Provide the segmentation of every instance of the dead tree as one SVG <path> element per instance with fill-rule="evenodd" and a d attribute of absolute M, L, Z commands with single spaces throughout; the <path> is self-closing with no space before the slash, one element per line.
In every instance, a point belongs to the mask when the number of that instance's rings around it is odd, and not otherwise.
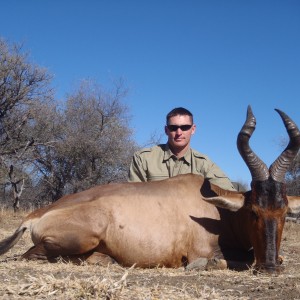
<path fill-rule="evenodd" d="M 24 176 L 22 179 L 16 180 L 16 176 L 14 174 L 14 169 L 13 165 L 10 166 L 9 175 L 9 180 L 12 187 L 13 193 L 13 199 L 14 197 L 13 204 L 14 212 L 18 211 L 20 206 L 20 198 L 24 188 L 24 185 L 25 181 Z"/>

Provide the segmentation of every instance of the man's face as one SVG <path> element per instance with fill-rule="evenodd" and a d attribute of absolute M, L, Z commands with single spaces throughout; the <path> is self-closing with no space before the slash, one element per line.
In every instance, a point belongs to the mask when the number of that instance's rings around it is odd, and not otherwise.
<path fill-rule="evenodd" d="M 182 149 L 189 145 L 190 143 L 191 135 L 195 132 L 196 126 L 197 125 L 192 124 L 192 120 L 190 116 L 186 115 L 176 115 L 178 116 L 171 117 L 167 126 L 165 126 L 165 132 L 168 137 L 168 141 L 169 145 L 175 149 Z M 187 128 L 176 128 L 176 126 L 182 126 L 185 125 L 190 125 L 191 127 L 190 129 L 186 130 Z"/>

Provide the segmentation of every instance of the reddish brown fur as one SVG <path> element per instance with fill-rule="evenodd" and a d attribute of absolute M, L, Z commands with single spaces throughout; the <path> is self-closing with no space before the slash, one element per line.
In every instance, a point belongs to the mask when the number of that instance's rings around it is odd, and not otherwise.
<path fill-rule="evenodd" d="M 284 218 L 286 210 L 275 210 L 263 209 L 249 205 L 248 199 L 252 192 L 242 193 L 226 191 L 208 183 L 202 176 L 187 174 L 161 181 L 145 183 L 128 183 L 99 186 L 77 194 L 66 196 L 53 204 L 35 211 L 28 215 L 20 226 L 17 232 L 30 228 L 34 246 L 22 256 L 27 259 L 46 259 L 50 260 L 58 256 L 79 257 L 93 263 L 106 264 L 114 260 L 127 267 L 135 264 L 140 267 L 152 267 L 157 266 L 176 267 L 194 262 L 200 258 L 211 258 L 215 257 L 249 263 L 249 249 L 263 240 L 265 227 L 261 225 L 253 226 L 252 210 L 255 210 L 261 219 L 270 218 Z M 260 265 L 265 264 L 266 256 L 264 248 L 259 247 L 255 251 L 256 263 Z M 0 243 L 0 253 L 7 251 L 15 238 Z M 276 248 L 279 248 L 283 223 L 278 228 L 278 244 Z M 273 266 L 278 263 L 278 254 L 276 249 L 276 261 Z M 233 213 L 229 210 L 238 210 Z"/>

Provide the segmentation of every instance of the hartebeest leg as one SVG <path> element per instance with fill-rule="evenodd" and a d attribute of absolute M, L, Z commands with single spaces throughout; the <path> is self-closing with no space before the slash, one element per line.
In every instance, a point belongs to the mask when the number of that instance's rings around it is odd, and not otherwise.
<path fill-rule="evenodd" d="M 206 266 L 206 270 L 215 270 L 213 269 L 222 270 L 227 269 L 239 271 L 247 270 L 251 267 L 252 263 L 252 262 L 248 261 L 250 262 L 234 261 L 221 259 L 215 258 L 211 258 L 213 259 L 209 259 L 207 264 Z"/>
<path fill-rule="evenodd" d="M 236 270 L 245 270 L 249 269 L 252 263 L 250 262 L 232 261 L 216 258 L 206 259 L 208 258 L 198 258 L 198 259 L 189 264 L 186 268 L 187 271 L 195 270 L 199 271 L 204 270 L 223 270 L 227 269 Z"/>
<path fill-rule="evenodd" d="M 91 253 L 93 254 L 71 255 L 64 256 L 58 247 L 55 249 L 52 244 L 50 252 L 47 246 L 45 248 L 45 244 L 41 243 L 32 247 L 26 252 L 21 256 L 21 259 L 32 260 L 48 260 L 54 259 L 60 255 L 65 261 L 69 261 L 77 264 L 81 263 L 85 261 L 89 264 L 94 264 L 102 266 L 106 266 L 116 263 L 114 259 L 109 256 L 102 253 L 96 252 Z"/>
<path fill-rule="evenodd" d="M 45 249 L 44 244 L 41 243 L 32 247 L 26 252 L 21 256 L 21 259 L 32 260 L 40 259 L 41 260 L 46 260 L 49 258 L 47 254 L 47 250 Z"/>
<path fill-rule="evenodd" d="M 229 267 L 227 261 L 223 259 L 211 258 L 212 259 L 204 258 L 198 258 L 198 259 L 189 264 L 185 269 L 186 271 L 197 270 L 197 271 L 208 270 L 216 269 L 221 270 L 227 269 Z"/>
<path fill-rule="evenodd" d="M 38 259 L 41 260 L 50 260 L 60 256 L 62 257 L 68 255 L 69 253 L 58 245 L 53 243 L 48 243 L 42 242 L 32 247 L 26 252 L 21 256 L 21 259 L 34 260 Z"/>
<path fill-rule="evenodd" d="M 206 258 L 199 258 L 197 259 L 186 266 L 185 270 L 187 271 L 196 270 L 200 271 L 201 270 L 205 270 L 206 266 L 208 262 L 208 259 Z"/>
<path fill-rule="evenodd" d="M 87 263 L 90 264 L 94 264 L 102 266 L 108 266 L 109 264 L 113 264 L 117 262 L 114 259 L 107 255 L 99 252 L 93 252 L 86 260 Z"/>

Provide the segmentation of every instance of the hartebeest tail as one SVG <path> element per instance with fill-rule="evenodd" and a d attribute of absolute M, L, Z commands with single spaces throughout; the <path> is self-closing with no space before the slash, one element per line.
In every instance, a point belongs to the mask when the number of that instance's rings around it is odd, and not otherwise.
<path fill-rule="evenodd" d="M 4 254 L 5 253 L 13 247 L 20 239 L 23 235 L 25 231 L 28 228 L 21 226 L 14 232 L 14 234 L 13 235 L 5 239 L 0 242 L 0 255 Z"/>

